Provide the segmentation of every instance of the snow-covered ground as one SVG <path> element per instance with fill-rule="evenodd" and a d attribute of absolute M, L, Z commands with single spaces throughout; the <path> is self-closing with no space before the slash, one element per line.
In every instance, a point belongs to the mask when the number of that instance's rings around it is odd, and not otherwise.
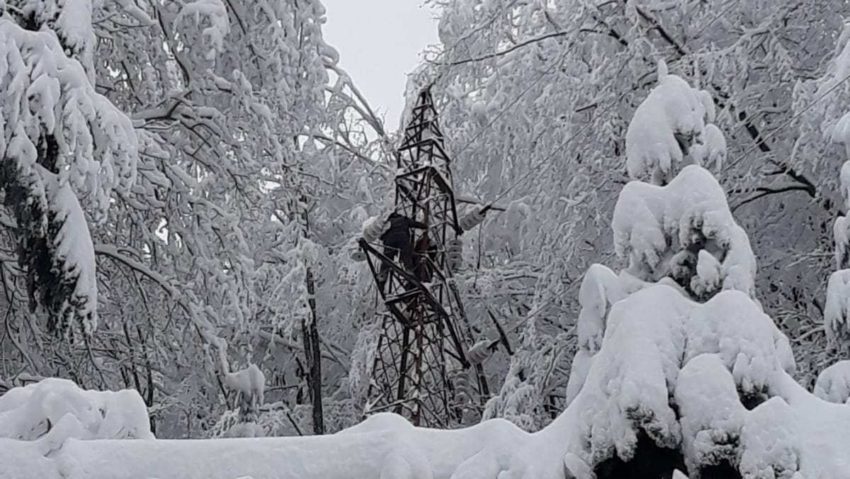
<path fill-rule="evenodd" d="M 141 398 L 134 391 L 106 392 L 82 391 L 68 381 L 51 379 L 0 396 L 1 477 L 16 478 L 266 478 L 447 478 L 539 479 L 590 478 L 596 465 L 615 456 L 626 462 L 636 454 L 640 436 L 646 435 L 659 447 L 680 450 L 690 471 L 726 461 L 748 478 L 850 478 L 850 408 L 828 402 L 804 390 L 788 375 L 794 366 L 787 340 L 760 307 L 741 291 L 723 291 L 703 305 L 688 299 L 672 286 L 652 285 L 629 295 L 611 306 L 602 342 L 572 403 L 550 426 L 532 435 L 503 420 L 490 420 L 470 428 L 446 431 L 412 427 L 404 418 L 391 414 L 377 415 L 352 428 L 333 435 L 311 437 L 190 440 L 153 440 Z M 826 370 L 817 394 L 838 403 L 847 394 L 845 365 Z"/>

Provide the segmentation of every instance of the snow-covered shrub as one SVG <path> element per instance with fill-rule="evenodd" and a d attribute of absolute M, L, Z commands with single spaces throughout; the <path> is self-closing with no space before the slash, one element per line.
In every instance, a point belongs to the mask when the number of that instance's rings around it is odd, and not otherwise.
<path fill-rule="evenodd" d="M 222 383 L 230 390 L 236 392 L 237 401 L 240 406 L 240 411 L 245 415 L 254 415 L 258 412 L 259 408 L 264 402 L 265 381 L 266 382 L 264 374 L 256 364 L 251 364 L 238 371 L 224 373 Z"/>
<path fill-rule="evenodd" d="M 581 388 L 583 384 L 593 358 L 600 348 L 605 330 L 605 323 L 610 307 L 624 296 L 621 283 L 614 272 L 602 265 L 594 264 L 588 270 L 583 278 L 579 293 L 580 313 L 577 321 L 578 349 L 573 359 L 566 394 L 566 398 L 568 405 Z"/>
<path fill-rule="evenodd" d="M 570 407 L 582 411 L 576 418 L 578 430 L 587 435 L 577 444 L 588 444 L 572 451 L 592 466 L 615 454 L 623 460 L 632 459 L 640 434 L 645 434 L 661 448 L 677 449 L 682 439 L 681 425 L 669 400 L 676 388 L 677 381 L 684 376 L 679 372 L 691 359 L 713 353 L 729 375 L 735 390 L 744 398 L 769 391 L 773 377 L 793 360 L 777 339 L 781 334 L 769 318 L 743 293 L 736 291 L 721 292 L 703 305 L 693 302 L 669 286 L 654 286 L 637 292 L 614 304 L 609 315 L 602 348 L 594 359 L 583 386 Z M 690 418 L 697 424 L 685 423 L 692 431 L 707 420 Z M 687 399 L 694 402 L 687 387 L 680 393 Z M 734 399 L 743 410 L 737 393 Z"/>
<path fill-rule="evenodd" d="M 115 392 L 90 391 L 81 389 L 69 380 L 50 378 L 24 387 L 12 388 L 0 398 L 0 437 L 26 441 L 38 441 L 44 453 L 60 448 L 65 440 L 71 438 L 88 440 L 93 439 L 152 439 L 146 405 L 135 390 L 123 390 Z"/>
<path fill-rule="evenodd" d="M 850 270 L 839 270 L 830 275 L 827 287 L 827 294 L 824 312 L 825 332 L 831 344 L 838 347 L 846 347 L 848 338 L 850 337 L 850 328 L 848 328 L 848 318 L 850 315 Z"/>
<path fill-rule="evenodd" d="M 535 322 L 532 318 L 521 337 L 521 341 L 511 358 L 509 369 L 498 393 L 487 401 L 482 415 L 483 419 L 498 418 L 506 419 L 527 431 L 537 431 L 546 424 L 546 418 L 551 417 L 544 399 L 553 394 L 561 394 L 560 390 L 556 389 L 548 380 L 563 353 L 562 338 L 548 336 L 539 332 Z"/>

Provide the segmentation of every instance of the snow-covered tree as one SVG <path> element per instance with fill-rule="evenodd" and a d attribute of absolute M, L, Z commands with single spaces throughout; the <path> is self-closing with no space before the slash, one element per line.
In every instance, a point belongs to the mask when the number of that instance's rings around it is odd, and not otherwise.
<path fill-rule="evenodd" d="M 26 299 L 17 268 L 3 257 L 4 307 L 17 320 L 0 344 L 14 366 L 2 373 L 16 384 L 19 370 L 37 376 L 64 375 L 85 386 L 137 388 L 150 408 L 160 435 L 206 435 L 224 412 L 237 413 L 240 390 L 227 386 L 226 378 L 255 364 L 266 376 L 266 401 L 272 410 L 292 409 L 300 430 L 311 432 L 312 414 L 302 414 L 322 397 L 335 412 L 350 404 L 346 379 L 356 331 L 370 307 L 365 273 L 340 246 L 353 236 L 383 183 L 382 146 L 371 131 L 387 134 L 348 76 L 336 64 L 336 52 L 322 40 L 323 6 L 315 0 L 259 2 L 251 6 L 225 1 L 115 2 L 9 0 L 3 26 L 22 24 L 9 34 L 38 44 L 20 47 L 31 76 L 3 76 L 3 85 L 20 85 L 21 105 L 3 102 L 2 109 L 31 118 L 33 149 L 59 155 L 57 183 L 40 170 L 45 210 L 43 219 L 27 213 L 28 203 L 8 194 L 3 197 L 44 232 L 32 260 L 41 275 L 63 271 L 63 275 L 33 283 L 60 309 L 63 293 L 82 313 L 98 314 L 101 332 L 79 346 L 68 346 L 45 337 L 37 324 L 30 325 L 21 302 Z M 77 134 L 52 150 L 37 135 L 52 122 Z M 18 241 L 19 221 L 11 214 L 2 221 L 11 228 L 4 247 Z M 322 357 L 325 369 L 321 382 L 306 373 Z M 328 420 L 334 430 L 351 423 L 358 414 Z M 49 55 L 39 64 L 40 47 L 46 54 L 70 56 L 61 62 Z M 49 96 L 27 98 L 26 89 Z M 4 52 L 19 47 L 4 41 Z M 61 106 L 51 118 L 52 101 Z M 80 223 L 83 213 L 96 222 Z M 79 197 L 80 209 L 67 196 Z M 90 231 L 93 239 L 77 240 Z M 258 420 L 267 412 L 259 405 Z M 313 339 L 305 342 L 304 327 Z"/>
<path fill-rule="evenodd" d="M 129 119 L 106 98 L 96 92 L 93 80 L 92 53 L 94 46 L 90 4 L 80 1 L 22 2 L 17 8 L 0 4 L 0 86 L 4 96 L 0 108 L 0 188 L 7 213 L 5 224 L 16 238 L 19 262 L 25 273 L 31 309 L 47 312 L 47 330 L 69 334 L 77 330 L 89 335 L 97 324 L 97 291 L 94 251 L 83 203 L 95 220 L 103 221 L 114 190 L 125 190 L 133 183 L 137 161 L 137 140 Z"/>
<path fill-rule="evenodd" d="M 625 145 L 627 168 L 633 180 L 650 179 L 653 185 L 634 180 L 624 187 L 615 207 L 612 225 L 615 232 L 614 243 L 618 254 L 629 258 L 628 273 L 640 280 L 655 282 L 669 277 L 695 299 L 706 300 L 723 289 L 736 289 L 753 296 L 756 266 L 746 233 L 735 222 L 729 210 L 723 190 L 711 174 L 699 166 L 708 154 L 720 158 L 726 156 L 723 134 L 707 121 L 714 119 L 714 106 L 707 92 L 695 90 L 679 77 L 667 74 L 666 65 L 661 62 L 658 73 L 659 83 L 637 109 L 627 132 Z M 676 164 L 686 162 L 695 164 L 682 169 L 677 175 Z"/>

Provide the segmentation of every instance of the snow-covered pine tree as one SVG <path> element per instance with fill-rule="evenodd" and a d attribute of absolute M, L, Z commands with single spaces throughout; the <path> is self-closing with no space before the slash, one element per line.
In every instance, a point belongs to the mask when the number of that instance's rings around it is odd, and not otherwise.
<path fill-rule="evenodd" d="M 729 477 L 735 477 L 735 456 L 718 445 L 707 446 L 713 451 L 707 458 L 691 435 L 706 425 L 690 402 L 703 400 L 701 391 L 694 392 L 689 373 L 711 383 L 705 389 L 729 389 L 725 379 L 714 385 L 708 379 L 717 376 L 703 368 L 734 368 L 720 345 L 720 361 L 696 359 L 693 366 L 688 361 L 702 353 L 722 325 L 710 325 L 712 312 L 737 307 L 744 322 L 760 316 L 768 320 L 752 297 L 756 265 L 746 234 L 737 224 L 730 213 L 725 194 L 713 176 L 699 165 L 707 152 L 725 155 L 722 133 L 707 121 L 714 118 L 713 106 L 706 93 L 692 88 L 682 78 L 668 74 L 665 65 L 659 63 L 658 84 L 636 110 L 626 138 L 626 164 L 633 181 L 624 187 L 615 207 L 613 225 L 617 253 L 629 259 L 627 268 L 617 274 L 602 265 L 593 265 L 586 274 L 580 291 L 581 312 L 578 320 L 579 350 L 575 357 L 567 392 L 570 408 L 599 407 L 590 403 L 580 404 L 584 396 L 607 398 L 619 419 L 590 419 L 590 460 L 582 460 L 599 478 L 630 477 L 664 477 L 685 466 L 698 478 L 705 467 L 717 468 Z M 646 334 L 626 325 L 640 317 L 646 322 L 651 311 L 639 305 L 657 304 L 668 315 L 694 316 L 683 323 L 683 330 L 670 329 L 668 340 L 640 345 L 613 344 L 609 336 Z M 733 395 L 725 398 L 736 408 L 759 404 L 769 396 L 763 378 L 749 377 L 731 384 Z M 769 345 L 770 366 L 791 373 L 795 366 L 787 339 L 773 326 L 758 332 Z M 661 357 L 652 360 L 667 379 L 656 378 L 640 364 L 621 363 L 622 358 L 609 355 L 650 348 L 656 346 Z M 599 385 L 591 382 L 599 367 L 634 377 L 603 379 Z M 670 346 L 688 351 L 671 365 Z M 762 373 L 756 369 L 739 369 L 744 376 Z M 681 379 L 681 389 L 671 384 L 673 375 Z M 672 406 L 667 403 L 667 397 L 675 397 Z M 642 183 L 641 177 L 657 184 Z M 678 170 L 680 164 L 694 163 Z M 668 370 L 682 368 L 677 374 Z M 704 308 L 695 304 L 706 301 Z"/>
<path fill-rule="evenodd" d="M 755 260 L 746 234 L 732 218 L 722 189 L 710 172 L 696 165 L 720 163 L 726 154 L 726 144 L 721 132 L 712 122 L 715 118 L 715 108 L 709 93 L 692 88 L 678 76 L 668 74 L 666 63 L 660 62 L 657 73 L 658 83 L 636 110 L 626 133 L 625 150 L 627 172 L 633 180 L 623 188 L 613 213 L 614 244 L 617 254 L 628 259 L 628 267 L 621 273 L 619 282 L 609 278 L 615 274 L 603 266 L 595 265 L 590 268 L 579 293 L 579 301 L 582 307 L 577 326 L 578 338 L 577 365 L 568 386 L 567 402 L 573 399 L 577 383 L 586 371 L 584 366 L 598 349 L 601 338 L 601 320 L 606 312 L 609 295 L 612 303 L 623 295 L 621 291 L 633 291 L 644 283 L 669 282 L 697 301 L 706 301 L 723 289 L 736 289 L 752 296 L 754 292 Z M 542 347 L 546 340 L 536 339 L 536 343 L 520 350 L 499 397 L 491 406 L 519 401 L 534 404 L 532 398 L 545 398 L 551 391 L 533 390 L 539 381 L 519 378 L 515 372 L 519 359 L 531 355 L 539 366 L 542 352 L 556 348 L 568 339 L 562 336 L 548 340 L 553 344 Z M 513 418 L 516 414 L 503 407 L 489 414 Z M 542 376 L 551 374 L 552 365 L 537 369 Z M 536 369 L 529 364 L 522 373 L 531 374 Z M 537 404 L 528 410 L 541 410 L 543 405 Z M 523 334 L 532 335 L 536 333 L 532 328 Z M 524 384 L 523 388 L 516 388 L 516 382 Z"/>
<path fill-rule="evenodd" d="M 640 281 L 657 282 L 666 278 L 672 280 L 694 300 L 705 301 L 723 289 L 735 289 L 752 296 L 754 292 L 755 260 L 746 234 L 733 219 L 721 187 L 711 174 L 699 166 L 711 158 L 716 161 L 725 156 L 725 141 L 721 132 L 710 121 L 714 120 L 714 105 L 708 92 L 693 89 L 681 78 L 667 73 L 667 66 L 661 61 L 658 72 L 658 84 L 636 110 L 626 136 L 626 161 L 629 174 L 633 181 L 625 186 L 615 206 L 613 222 L 615 248 L 619 256 L 628 258 L 629 264 L 626 272 Z M 678 170 L 678 165 L 688 163 L 694 165 Z M 652 185 L 641 182 L 642 178 L 651 181 Z"/>

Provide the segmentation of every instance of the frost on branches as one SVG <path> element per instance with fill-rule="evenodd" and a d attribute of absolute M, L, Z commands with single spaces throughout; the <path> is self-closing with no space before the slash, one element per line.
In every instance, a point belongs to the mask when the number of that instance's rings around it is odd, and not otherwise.
<path fill-rule="evenodd" d="M 24 29 L 6 12 L 0 16 L 0 90 L 5 94 L 0 106 L 0 186 L 4 194 L 4 204 L 13 217 L 19 241 L 20 262 L 27 270 L 31 305 L 45 309 L 49 316 L 48 328 L 66 333 L 77 327 L 88 334 L 97 324 L 97 293 L 93 247 L 79 197 L 97 220 L 104 218 L 113 188 L 128 188 L 134 179 L 137 156 L 135 134 L 128 118 L 94 90 L 91 80 L 94 35 L 91 30 L 91 7 L 88 1 L 68 0 L 64 2 L 25 2 L 20 10 L 22 25 L 35 31 Z"/>

